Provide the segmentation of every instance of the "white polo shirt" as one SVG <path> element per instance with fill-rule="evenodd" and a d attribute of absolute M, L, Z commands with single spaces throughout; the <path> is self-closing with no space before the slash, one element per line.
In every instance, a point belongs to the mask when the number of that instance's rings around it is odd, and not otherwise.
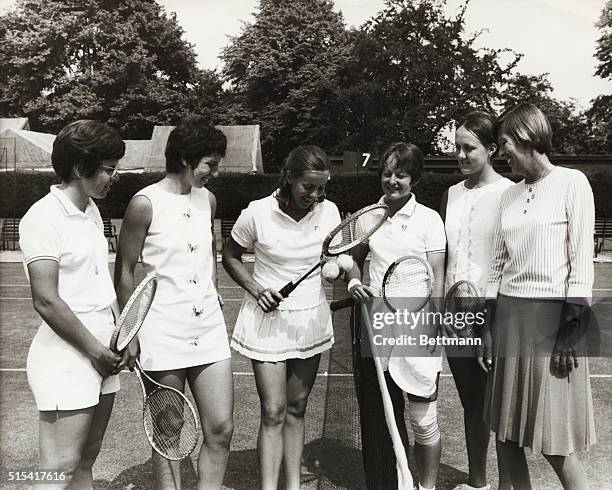
<path fill-rule="evenodd" d="M 315 204 L 314 208 L 303 218 L 297 222 L 280 209 L 277 199 L 273 195 L 253 201 L 242 212 L 232 230 L 231 236 L 241 247 L 254 249 L 255 259 L 253 278 L 263 286 L 279 290 L 290 281 L 295 281 L 320 260 L 323 241 L 330 231 L 342 221 L 336 205 L 328 200 Z M 300 309 L 314 307 L 325 301 L 320 272 L 314 273 L 300 284 L 280 305 L 278 309 Z"/>
<path fill-rule="evenodd" d="M 444 225 L 441 218 L 437 212 L 417 202 L 414 194 L 412 194 L 409 201 L 392 217 L 388 217 L 386 221 L 365 243 L 369 245 L 370 251 L 370 264 L 369 268 L 370 280 L 370 286 L 380 290 L 385 273 L 391 263 L 403 256 L 414 255 L 426 260 L 426 253 L 444 253 L 446 249 L 446 239 Z M 384 203 L 384 196 L 377 202 Z"/>
<path fill-rule="evenodd" d="M 74 312 L 88 312 L 102 310 L 109 307 L 115 300 L 115 293 L 108 266 L 108 247 L 103 231 L 103 223 L 98 209 L 92 200 L 88 202 L 85 212 L 81 212 L 58 186 L 51 186 L 50 193 L 32 205 L 20 222 L 20 247 L 22 251 L 25 271 L 28 276 L 27 265 L 37 260 L 45 259 L 57 261 L 59 265 L 58 293 Z"/>

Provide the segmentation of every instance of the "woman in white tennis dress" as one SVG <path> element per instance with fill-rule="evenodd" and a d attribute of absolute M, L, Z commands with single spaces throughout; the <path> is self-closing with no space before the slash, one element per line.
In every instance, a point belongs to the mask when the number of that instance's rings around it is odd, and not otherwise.
<path fill-rule="evenodd" d="M 442 197 L 441 214 L 445 221 L 448 256 L 445 291 L 460 280 L 471 281 L 478 289 L 480 296 L 484 297 L 492 255 L 494 229 L 501 195 L 513 182 L 494 171 L 491 161 L 497 151 L 493 117 L 483 112 L 475 111 L 468 114 L 456 130 L 455 140 L 459 169 L 466 179 L 450 187 Z M 453 375 L 464 411 L 464 422 L 469 468 L 468 482 L 459 486 L 455 490 L 487 489 L 486 462 L 490 432 L 488 425 L 483 420 L 486 375 L 480 367 L 472 349 L 458 349 L 448 345 L 446 352 L 450 368 Z M 508 483 L 504 468 L 500 465 L 500 486 Z"/>
<path fill-rule="evenodd" d="M 443 282 L 437 278 L 443 278 L 446 243 L 443 223 L 437 212 L 417 202 L 411 188 L 419 182 L 424 162 L 423 152 L 415 145 L 407 143 L 396 143 L 386 148 L 381 157 L 380 182 L 384 195 L 379 202 L 387 204 L 391 210 L 388 219 L 367 241 L 354 248 L 353 255 L 356 265 L 349 273 L 348 293 L 357 301 L 365 301 L 374 296 L 380 296 L 384 275 L 391 263 L 403 256 L 414 255 L 426 260 L 431 266 L 433 273 L 433 298 L 442 296 Z M 388 359 L 388 373 L 385 377 L 392 402 L 397 425 L 406 453 L 408 449 L 408 436 L 404 420 L 404 399 L 402 391 L 407 393 L 411 426 L 415 434 L 415 453 L 419 470 L 419 489 L 435 488 L 441 452 L 441 443 L 437 420 L 437 402 L 439 373 L 442 367 L 440 350 L 430 353 L 424 350 L 416 355 L 404 355 L 396 346 Z M 378 434 L 371 434 L 376 449 L 373 457 L 395 460 L 390 437 L 384 431 Z M 369 272 L 370 286 L 362 285 L 360 278 L 368 252 L 370 256 Z M 383 486 L 398 485 L 393 481 L 385 481 Z M 365 416 L 363 423 L 370 423 Z M 409 350 L 411 354 L 415 354 L 415 349 Z M 369 390 L 378 388 L 369 385 Z"/>
<path fill-rule="evenodd" d="M 93 488 L 92 467 L 99 452 L 119 385 L 118 374 L 126 362 L 108 348 L 115 323 L 111 307 L 116 302 L 108 265 L 108 251 L 101 216 L 92 198 L 105 198 L 115 178 L 117 165 L 125 150 L 125 145 L 115 130 L 95 121 L 76 121 L 60 131 L 53 144 L 52 161 L 55 172 L 62 182 L 51 187 L 50 192 L 31 207 L 20 222 L 20 246 L 27 275 L 30 282 L 34 307 L 43 320 L 31 344 L 27 362 L 27 375 L 39 412 L 39 439 L 40 459 L 39 468 L 63 472 L 65 479 L 54 488 Z"/>
<path fill-rule="evenodd" d="M 282 171 L 279 189 L 272 195 L 252 202 L 241 214 L 224 249 L 223 264 L 227 271 L 246 292 L 232 336 L 231 347 L 251 359 L 261 405 L 261 420 L 258 440 L 259 472 L 261 489 L 277 489 L 282 460 L 286 488 L 297 489 L 300 484 L 300 465 L 304 442 L 304 418 L 308 397 L 315 380 L 321 353 L 331 348 L 333 341 L 332 319 L 322 286 L 320 271 L 312 275 L 301 283 L 286 299 L 278 292 L 288 281 L 293 281 L 319 261 L 324 238 L 341 220 L 336 204 L 324 199 L 324 191 L 330 175 L 330 162 L 324 151 L 315 146 L 300 146 L 290 153 Z M 242 253 L 251 248 L 255 251 L 254 274 L 248 272 L 241 259 Z"/>
<path fill-rule="evenodd" d="M 229 345 L 216 287 L 216 265 L 212 228 L 216 204 L 215 196 L 204 187 L 209 179 L 216 176 L 219 162 L 226 150 L 226 137 L 205 118 L 194 116 L 185 119 L 170 133 L 165 151 L 167 174 L 162 180 L 141 190 L 132 198 L 125 215 L 119 239 L 115 277 L 118 300 L 122 306 L 134 289 L 134 270 L 140 256 L 146 273 L 155 273 L 158 277 L 158 285 L 154 301 L 137 338 L 140 345 L 141 366 L 157 381 L 184 391 L 187 381 L 198 407 L 205 439 L 198 460 L 198 485 L 209 488 L 219 488 L 223 481 L 232 433 L 233 391 Z M 178 462 L 169 463 L 153 451 L 154 482 L 161 488 L 180 484 L 180 470 Z M 136 345 L 130 345 L 133 353 Z"/>

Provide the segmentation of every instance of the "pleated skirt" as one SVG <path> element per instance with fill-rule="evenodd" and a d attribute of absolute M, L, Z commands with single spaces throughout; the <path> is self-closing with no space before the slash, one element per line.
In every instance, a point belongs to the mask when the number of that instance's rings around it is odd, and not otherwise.
<path fill-rule="evenodd" d="M 522 447 L 529 447 L 535 453 L 564 456 L 587 449 L 596 442 L 592 399 L 585 339 L 575 347 L 579 357 L 579 365 L 567 377 L 560 377 L 554 374 L 551 368 L 551 355 L 562 314 L 563 301 L 517 298 L 499 295 L 494 323 L 492 327 L 494 358 L 493 371 L 488 375 L 484 412 L 484 418 L 500 441 L 515 441 Z"/>
<path fill-rule="evenodd" d="M 245 356 L 255 360 L 271 362 L 283 361 L 291 358 L 306 359 L 330 349 L 334 342 L 332 318 L 327 300 L 314 307 L 295 310 L 276 310 L 265 314 L 253 299 L 247 297 L 241 306 L 233 333 L 230 345 L 233 349 Z"/>

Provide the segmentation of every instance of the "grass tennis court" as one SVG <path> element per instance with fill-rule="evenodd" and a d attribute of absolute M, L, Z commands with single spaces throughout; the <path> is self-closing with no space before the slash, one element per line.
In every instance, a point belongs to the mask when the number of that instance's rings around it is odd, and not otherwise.
<path fill-rule="evenodd" d="M 308 470 L 319 477 L 304 483 L 303 488 L 364 488 L 359 441 L 358 417 L 351 372 L 351 349 L 347 313 L 340 313 L 335 318 L 336 344 L 332 352 L 322 356 L 318 377 L 309 400 L 304 460 Z M 21 263 L 2 262 L 0 266 L 0 467 L 4 470 L 36 469 L 37 463 L 37 411 L 27 383 L 25 368 L 28 348 L 40 322 L 38 315 L 33 311 L 29 289 Z M 95 489 L 147 489 L 151 487 L 150 449 L 141 426 L 141 394 L 135 374 L 124 372 L 121 376 L 122 390 L 117 394 L 114 410 L 101 453 L 94 468 Z M 249 360 L 233 352 L 235 405 L 234 418 L 235 427 L 228 467 L 224 482 L 225 488 L 248 489 L 257 487 L 256 441 L 259 422 L 259 404 Z M 612 360 L 608 357 L 590 360 L 598 444 L 589 452 L 581 454 L 592 488 L 612 488 L 612 409 Z M 461 406 L 449 370 L 445 367 L 440 383 L 439 419 L 442 436 L 442 456 L 437 489 L 448 489 L 467 479 L 467 457 L 465 452 Z M 220 269 L 220 291 L 225 301 L 224 312 L 229 334 L 235 321 L 244 292 Z M 560 488 L 552 470 L 542 457 L 534 457 L 527 451 L 534 489 Z M 595 297 L 612 299 L 612 263 L 596 263 Z M 191 488 L 195 480 L 194 461 L 187 459 L 183 462 L 184 488 Z M 489 481 L 496 487 L 496 465 L 493 439 L 489 449 Z M 609 335 L 612 316 L 599 319 L 600 327 Z M 328 287 L 328 298 L 332 297 L 334 288 Z"/>

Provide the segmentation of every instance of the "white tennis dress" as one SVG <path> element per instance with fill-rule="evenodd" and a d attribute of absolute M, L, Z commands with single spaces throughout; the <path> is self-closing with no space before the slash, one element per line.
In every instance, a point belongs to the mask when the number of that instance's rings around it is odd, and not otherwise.
<path fill-rule="evenodd" d="M 243 210 L 232 231 L 232 238 L 243 248 L 253 248 L 255 253 L 254 278 L 260 285 L 279 290 L 289 281 L 294 281 L 320 260 L 322 244 L 325 237 L 340 221 L 339 211 L 333 202 L 326 200 L 318 204 L 300 221 L 296 221 L 281 210 L 273 195 L 252 202 Z M 331 314 L 322 285 L 320 269 L 306 279 L 272 312 L 264 313 L 252 296 L 247 292 L 236 321 L 231 343 L 232 348 L 247 357 L 261 361 L 275 362 L 293 358 L 304 359 L 317 355 L 332 347 L 334 340 Z"/>
<path fill-rule="evenodd" d="M 189 194 L 184 195 L 168 192 L 157 183 L 144 188 L 135 195 L 143 195 L 151 202 L 152 218 L 142 251 L 142 262 L 146 273 L 157 273 L 158 285 L 154 301 L 138 336 L 141 349 L 141 363 L 144 369 L 153 371 L 177 369 L 216 362 L 231 357 L 225 324 L 213 279 L 215 259 L 212 255 L 211 213 L 208 190 L 192 188 Z"/>

